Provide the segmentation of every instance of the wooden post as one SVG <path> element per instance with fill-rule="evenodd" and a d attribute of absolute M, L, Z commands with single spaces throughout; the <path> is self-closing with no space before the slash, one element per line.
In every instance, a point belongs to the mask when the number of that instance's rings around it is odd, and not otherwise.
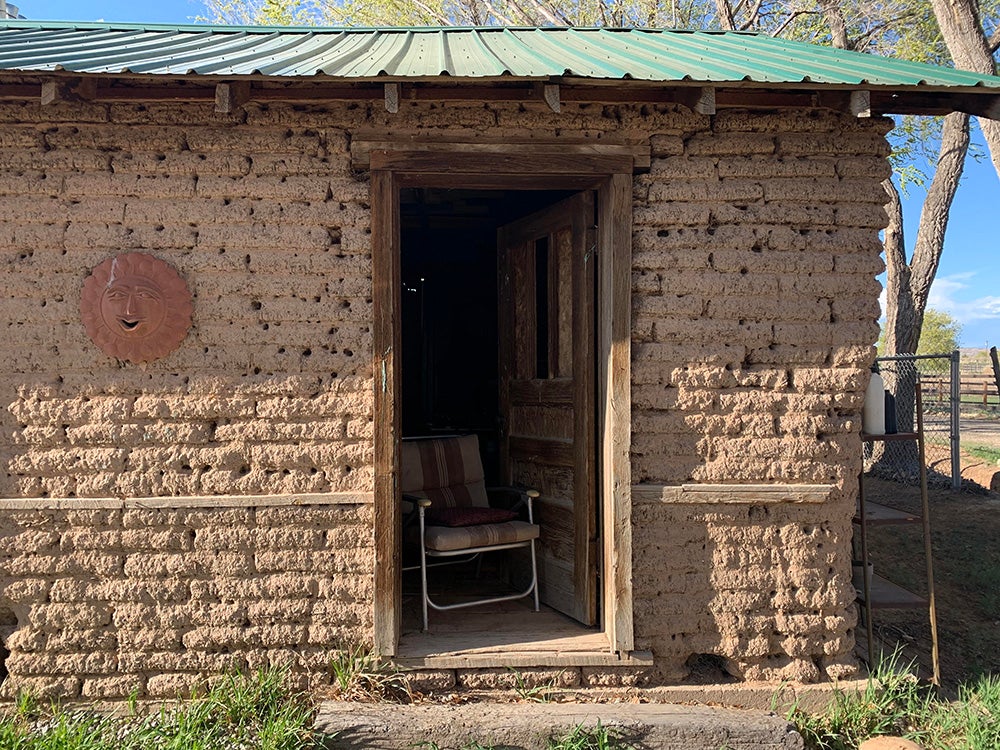
<path fill-rule="evenodd" d="M 994 379 L 995 384 L 998 392 L 998 396 L 1000 396 L 1000 361 L 998 361 L 998 356 L 997 349 L 994 345 L 990 350 L 990 354 Z"/>
<path fill-rule="evenodd" d="M 400 282 L 399 229 L 399 206 L 395 182 L 391 172 L 376 170 L 371 174 L 374 320 L 373 332 L 374 354 L 374 456 L 375 468 L 374 487 L 375 495 L 374 648 L 383 656 L 395 655 L 401 615 L 401 588 L 400 577 L 401 555 L 398 484 L 400 419 L 398 401 L 400 330 L 398 326 Z"/>

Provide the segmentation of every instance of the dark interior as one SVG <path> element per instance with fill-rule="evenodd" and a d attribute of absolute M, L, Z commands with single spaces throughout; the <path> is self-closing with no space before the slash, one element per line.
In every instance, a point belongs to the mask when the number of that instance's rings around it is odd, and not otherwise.
<path fill-rule="evenodd" d="M 407 189 L 401 192 L 402 256 L 402 424 L 404 437 L 476 432 L 479 438 L 488 485 L 498 479 L 498 361 L 497 228 L 547 207 L 571 194 L 566 191 L 530 191 Z"/>

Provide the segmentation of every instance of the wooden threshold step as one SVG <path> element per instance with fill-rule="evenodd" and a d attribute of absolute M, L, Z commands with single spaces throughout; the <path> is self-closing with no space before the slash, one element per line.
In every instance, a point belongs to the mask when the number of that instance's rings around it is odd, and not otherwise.
<path fill-rule="evenodd" d="M 507 650 L 494 652 L 456 653 L 419 656 L 398 655 L 392 661 L 402 669 L 455 669 L 504 667 L 517 668 L 540 667 L 584 667 L 595 666 L 646 667 L 654 665 L 651 651 L 635 651 L 620 655 L 606 651 L 574 651 L 564 652 L 537 650 L 514 651 Z"/>

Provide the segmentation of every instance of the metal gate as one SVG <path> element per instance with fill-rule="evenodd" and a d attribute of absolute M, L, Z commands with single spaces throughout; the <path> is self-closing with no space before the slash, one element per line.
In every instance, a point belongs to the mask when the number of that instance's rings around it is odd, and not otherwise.
<path fill-rule="evenodd" d="M 921 386 L 925 440 L 925 454 L 929 478 L 949 479 L 954 490 L 961 487 L 959 397 L 960 375 L 959 371 L 960 355 L 958 350 L 946 354 L 886 356 L 876 360 L 888 392 L 894 395 L 896 402 L 897 431 L 904 432 L 914 430 L 915 418 L 915 384 L 919 382 Z M 864 471 L 898 481 L 914 481 L 917 477 L 916 453 L 914 444 L 904 442 L 866 444 Z"/>

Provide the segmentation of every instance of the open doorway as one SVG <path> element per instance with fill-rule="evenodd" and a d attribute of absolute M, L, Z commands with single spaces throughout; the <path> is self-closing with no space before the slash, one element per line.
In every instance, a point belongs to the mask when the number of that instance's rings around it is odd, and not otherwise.
<path fill-rule="evenodd" d="M 430 149 L 371 150 L 374 383 L 374 513 L 375 517 L 374 642 L 378 651 L 407 665 L 424 667 L 532 665 L 618 663 L 633 651 L 630 468 L 629 460 L 631 231 L 633 155 L 596 144 L 575 151 L 555 146 L 487 145 L 488 159 L 465 144 L 436 144 Z M 592 406 L 573 412 L 589 414 L 593 421 L 587 431 L 594 443 L 578 455 L 587 457 L 597 477 L 593 512 L 588 512 L 594 535 L 599 524 L 604 534 L 580 545 L 588 557 L 572 557 L 587 561 L 573 581 L 589 579 L 598 629 L 592 643 L 577 650 L 548 632 L 536 633 L 533 646 L 522 650 L 520 656 L 482 652 L 473 659 L 455 655 L 449 644 L 440 644 L 440 658 L 413 659 L 403 627 L 401 494 L 400 488 L 404 401 L 403 350 L 403 215 L 420 214 L 417 190 L 447 192 L 495 212 L 499 206 L 511 213 L 484 221 L 481 216 L 468 223 L 486 223 L 490 233 L 505 225 L 508 235 L 538 249 L 562 196 L 587 196 L 593 202 L 587 211 L 568 211 L 578 219 L 572 229 L 578 240 L 585 227 L 592 242 L 574 255 L 593 265 L 592 310 L 578 319 L 588 321 L 594 347 L 587 371 L 597 375 L 592 386 L 564 389 L 563 401 L 569 393 L 591 394 Z M 499 437 L 493 471 L 501 473 L 519 462 L 532 467 L 554 456 L 565 463 L 567 451 L 544 448 L 546 434 L 513 441 L 504 429 L 513 395 L 531 401 L 535 389 L 527 378 L 508 377 L 508 388 L 503 387 L 504 370 L 514 359 L 498 355 L 497 412 L 501 424 L 494 431 Z M 518 305 L 534 313 L 538 303 L 529 304 L 534 286 L 521 284 L 510 295 L 498 297 L 496 340 L 510 344 L 514 338 L 501 336 L 501 331 L 528 331 L 523 325 L 506 325 L 500 311 Z M 500 249 L 496 258 L 498 268 L 508 267 L 507 275 L 497 274 L 499 286 L 515 267 L 530 277 L 532 253 L 521 254 L 513 266 L 508 260 L 516 255 Z M 535 355 L 519 358 L 520 365 L 537 374 L 539 361 Z M 440 215 L 458 220 L 464 214 L 450 205 Z M 533 328 L 530 335 L 522 335 L 518 347 L 540 338 Z M 517 248 L 520 244 L 497 242 L 497 247 Z M 546 424 L 546 419 L 528 419 L 527 424 Z"/>
<path fill-rule="evenodd" d="M 585 626 L 597 626 L 598 616 L 596 539 L 597 535 L 594 322 L 594 197 L 592 191 L 523 191 L 408 188 L 400 192 L 401 276 L 401 418 L 403 438 L 473 433 L 478 439 L 487 486 L 518 484 L 540 490 L 534 517 L 541 527 L 539 543 L 539 588 L 545 605 Z M 523 591 L 531 573 L 526 561 L 509 552 L 489 555 L 479 567 L 429 572 L 429 584 L 439 597 L 460 601 L 463 596 L 504 595 L 501 587 Z M 403 609 L 403 633 L 412 629 L 419 604 L 406 596 Z M 461 622 L 476 622 L 474 610 L 468 617 L 450 613 L 435 616 L 453 630 Z M 523 617 L 523 607 L 506 604 L 489 612 L 489 616 Z M 404 575 L 404 591 L 414 588 Z"/>

